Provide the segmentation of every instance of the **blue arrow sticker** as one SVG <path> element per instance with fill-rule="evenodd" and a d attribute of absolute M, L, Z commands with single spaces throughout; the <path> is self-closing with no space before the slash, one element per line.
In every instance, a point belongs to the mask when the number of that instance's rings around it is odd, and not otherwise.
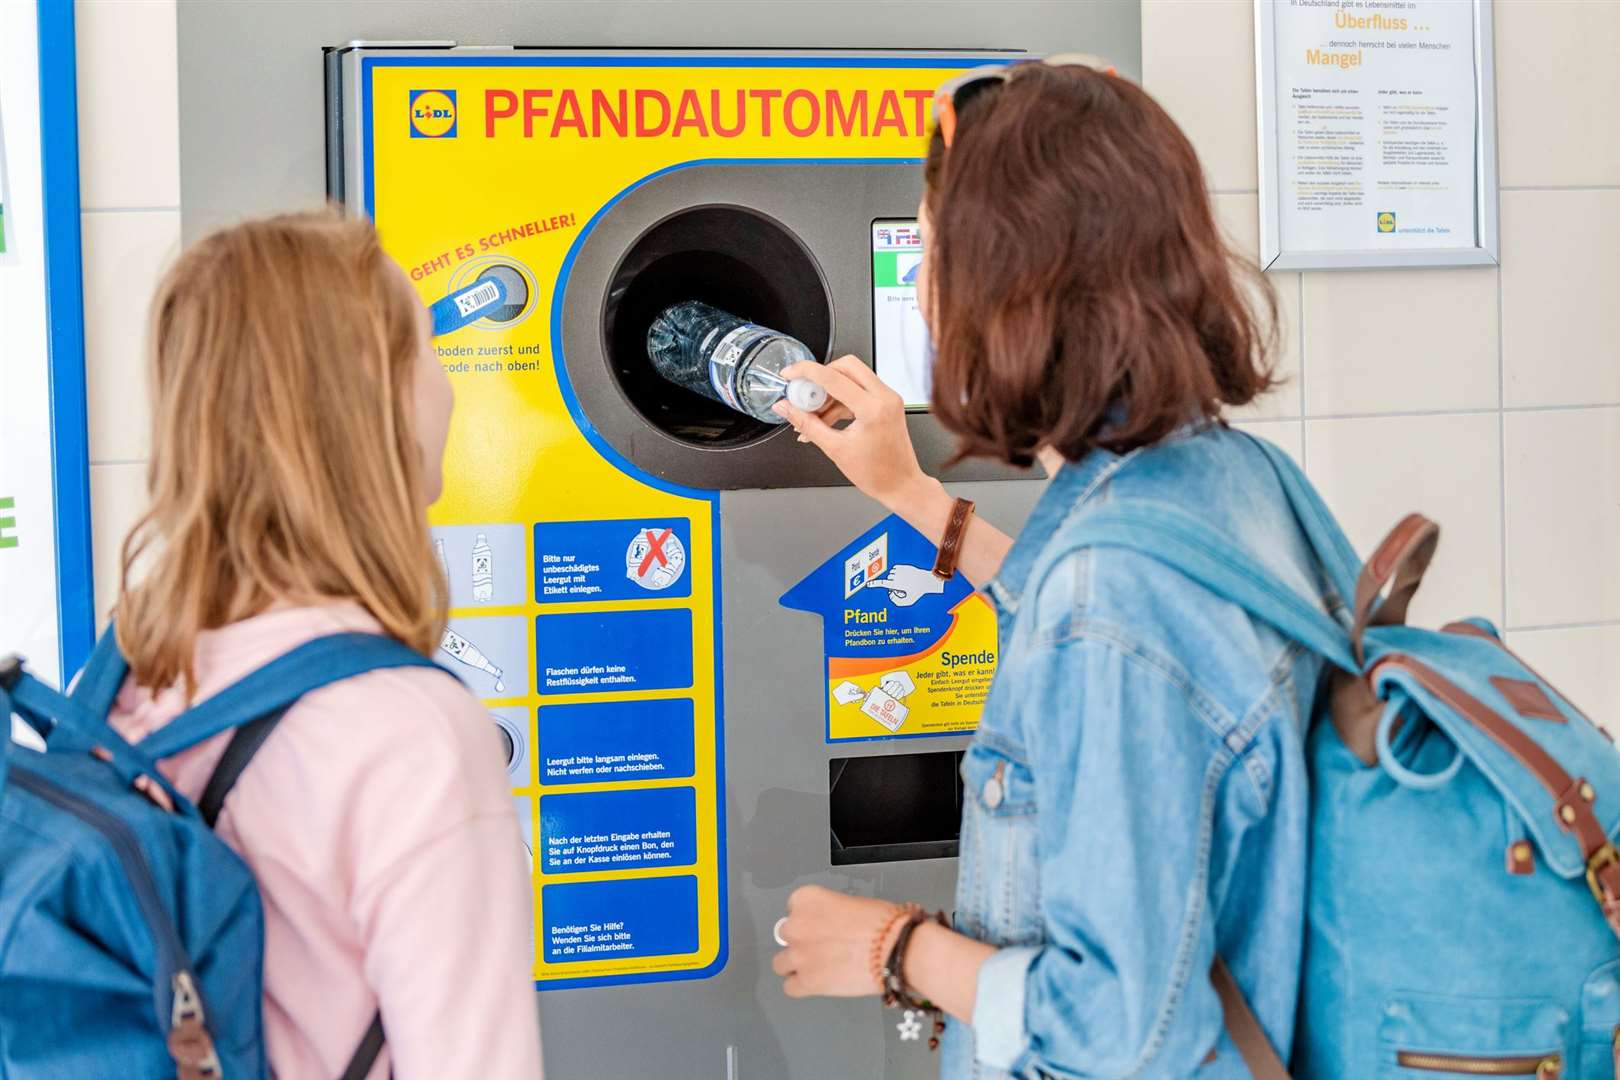
<path fill-rule="evenodd" d="M 498 280 L 490 276 L 456 291 L 431 305 L 430 310 L 433 326 L 433 336 L 439 337 L 465 327 L 506 302 L 506 287 Z"/>

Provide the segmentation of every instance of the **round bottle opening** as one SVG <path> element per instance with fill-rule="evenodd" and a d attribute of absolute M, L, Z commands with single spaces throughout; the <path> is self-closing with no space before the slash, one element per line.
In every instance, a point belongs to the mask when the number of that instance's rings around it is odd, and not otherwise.
<path fill-rule="evenodd" d="M 505 302 L 500 306 L 486 313 L 483 317 L 494 323 L 509 323 L 518 318 L 527 306 L 529 299 L 529 288 L 527 279 L 515 267 L 505 263 L 499 263 L 491 266 L 479 273 L 475 281 L 496 280 L 505 288 Z"/>
<path fill-rule="evenodd" d="M 603 315 L 604 350 L 613 378 L 629 403 L 643 419 L 676 439 L 703 448 L 728 449 L 747 445 L 778 429 L 667 381 L 653 369 L 645 348 L 648 328 L 663 309 L 685 300 L 698 300 L 801 340 L 818 358 L 825 360 L 831 343 L 831 300 L 817 264 L 804 246 L 784 225 L 756 211 L 730 206 L 704 206 L 677 212 L 647 229 L 627 248 L 611 278 Z"/>
<path fill-rule="evenodd" d="M 509 774 L 516 778 L 523 764 L 524 737 L 513 721 L 502 715 L 491 713 L 490 717 L 496 727 L 504 756 L 504 763 Z"/>

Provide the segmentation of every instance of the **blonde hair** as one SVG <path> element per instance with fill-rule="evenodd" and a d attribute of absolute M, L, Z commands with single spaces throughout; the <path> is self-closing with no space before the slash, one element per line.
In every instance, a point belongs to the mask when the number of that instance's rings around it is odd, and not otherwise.
<path fill-rule="evenodd" d="M 426 530 L 423 465 L 415 431 L 411 375 L 424 334 L 418 304 L 367 223 L 325 212 L 293 214 L 248 222 L 214 232 L 187 250 L 164 278 L 153 303 L 149 351 L 154 434 L 147 476 L 149 507 L 124 542 L 116 623 L 119 644 L 139 685 L 160 690 L 185 679 L 188 699 L 195 692 L 194 650 L 199 633 L 250 617 L 274 605 L 356 599 L 397 639 L 429 655 L 442 632 L 447 590 Z"/>

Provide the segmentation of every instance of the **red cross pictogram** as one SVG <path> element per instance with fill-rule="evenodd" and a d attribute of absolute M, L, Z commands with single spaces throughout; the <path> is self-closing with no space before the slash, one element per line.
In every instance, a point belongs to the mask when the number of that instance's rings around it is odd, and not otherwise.
<path fill-rule="evenodd" d="M 652 568 L 655 561 L 661 566 L 668 566 L 668 559 L 663 551 L 663 546 L 668 540 L 672 533 L 672 529 L 667 528 L 660 534 L 655 535 L 651 529 L 645 530 L 645 537 L 649 544 L 649 549 L 639 565 L 637 573 L 637 577 L 645 577 Z"/>

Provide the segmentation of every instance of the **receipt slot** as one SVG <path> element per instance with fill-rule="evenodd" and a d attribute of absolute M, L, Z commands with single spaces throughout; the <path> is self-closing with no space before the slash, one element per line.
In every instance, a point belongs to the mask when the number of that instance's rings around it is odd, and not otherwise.
<path fill-rule="evenodd" d="M 457 395 L 441 501 L 430 510 L 436 551 L 450 586 L 450 622 L 439 658 L 486 703 L 500 735 L 535 883 L 533 957 L 549 1070 L 561 1075 L 749 1080 L 923 1080 L 938 1061 L 903 1044 L 871 1001 L 789 1002 L 770 971 L 771 931 L 794 887 L 811 882 L 950 908 L 962 797 L 957 769 L 995 663 L 995 615 L 962 579 L 938 583 L 928 542 L 847 485 L 821 454 L 792 435 L 660 378 L 646 356 L 647 327 L 669 306 L 695 300 L 794 336 L 821 361 L 853 353 L 903 392 L 920 461 L 938 473 L 955 445 L 927 412 L 927 342 L 914 288 L 921 243 L 915 225 L 931 91 L 952 74 L 1011 54 L 344 48 L 328 53 L 331 172 L 352 213 L 369 215 L 427 303 L 462 297 L 475 306 L 435 342 Z M 948 476 L 994 522 L 1017 529 L 1040 491 L 1025 474 L 979 462 Z M 409 103 L 429 91 L 443 115 L 419 126 Z"/>

